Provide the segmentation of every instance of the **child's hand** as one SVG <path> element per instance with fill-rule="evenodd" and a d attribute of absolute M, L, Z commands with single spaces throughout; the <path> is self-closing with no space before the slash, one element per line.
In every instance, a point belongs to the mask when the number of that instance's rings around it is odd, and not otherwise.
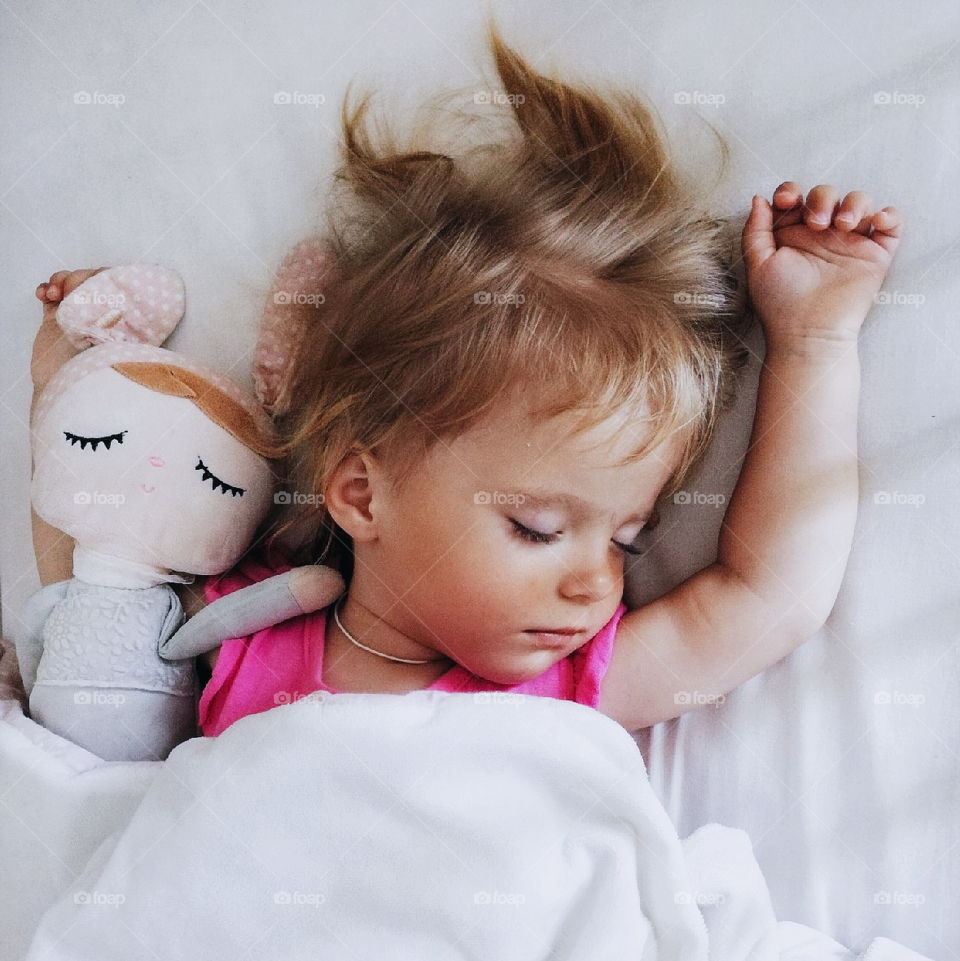
<path fill-rule="evenodd" d="M 36 389 L 42 389 L 64 363 L 78 352 L 70 343 L 56 323 L 56 316 L 61 300 L 87 279 L 107 268 L 68 271 L 64 270 L 54 273 L 48 281 L 38 285 L 34 294 L 44 305 L 42 322 L 34 341 L 31 363 L 31 375 Z"/>
<path fill-rule="evenodd" d="M 27 710 L 28 700 L 25 692 L 14 645 L 9 641 L 0 636 L 0 699 L 14 699 L 19 701 L 24 710 Z"/>
<path fill-rule="evenodd" d="M 756 196 L 741 237 L 750 295 L 769 341 L 800 338 L 830 340 L 855 340 L 888 271 L 899 242 L 903 218 L 893 206 L 875 212 L 871 196 L 859 191 L 849 192 L 838 206 L 839 192 L 830 185 L 819 185 L 810 190 L 805 205 L 801 188 L 793 181 L 782 184 L 774 193 L 773 208 L 763 197 Z"/>

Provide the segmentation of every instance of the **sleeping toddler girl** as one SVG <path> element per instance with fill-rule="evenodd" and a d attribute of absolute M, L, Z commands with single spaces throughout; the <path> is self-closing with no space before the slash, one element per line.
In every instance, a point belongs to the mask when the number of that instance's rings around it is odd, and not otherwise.
<path fill-rule="evenodd" d="M 416 690 L 515 692 L 575 700 L 595 708 L 634 731 L 729 691 L 787 655 L 822 627 L 837 596 L 851 544 L 857 508 L 858 333 L 895 255 L 903 221 L 893 206 L 877 211 L 869 194 L 786 181 L 767 199 L 755 195 L 741 237 L 747 284 L 766 342 L 751 442 L 719 536 L 717 560 L 656 600 L 629 611 L 622 602 L 625 564 L 656 538 L 657 505 L 677 495 L 705 452 L 745 356 L 741 310 L 719 222 L 703 214 L 700 186 L 681 176 L 650 111 L 636 94 L 568 85 L 538 73 L 490 27 L 490 44 L 502 89 L 489 97 L 514 123 L 502 140 L 466 149 L 465 134 L 452 128 L 446 149 L 427 139 L 402 145 L 372 137 L 367 126 L 368 99 L 344 102 L 341 180 L 348 189 L 346 204 L 331 208 L 328 236 L 296 247 L 277 276 L 265 335 L 278 338 L 276 391 L 268 400 L 286 441 L 288 481 L 270 531 L 241 564 L 184 601 L 189 614 L 242 587 L 263 586 L 253 605 L 277 622 L 241 636 L 224 635 L 215 616 L 196 619 L 195 647 L 213 671 L 199 706 L 203 732 L 214 736 L 238 718 L 320 690 L 400 693 Z M 57 303 L 92 271 L 60 272 L 36 290 L 49 313 L 34 350 L 34 378 L 40 387 L 66 350 L 52 323 Z M 38 563 L 44 583 L 63 574 L 72 547 L 36 524 Z M 348 588 L 334 604 L 311 596 L 309 576 L 319 562 L 339 568 Z"/>

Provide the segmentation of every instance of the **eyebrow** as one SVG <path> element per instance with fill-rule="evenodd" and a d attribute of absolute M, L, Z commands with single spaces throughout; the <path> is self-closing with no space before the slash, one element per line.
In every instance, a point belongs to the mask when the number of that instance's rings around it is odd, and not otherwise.
<path fill-rule="evenodd" d="M 508 489 L 500 492 L 507 495 L 521 496 L 525 499 L 518 506 L 530 506 L 534 508 L 547 508 L 561 506 L 566 508 L 575 514 L 586 514 L 600 512 L 593 504 L 576 495 L 542 489 L 531 490 L 517 489 Z M 625 519 L 625 523 L 635 522 L 641 522 L 645 524 L 658 512 L 653 507 L 648 513 L 638 512 Z"/>

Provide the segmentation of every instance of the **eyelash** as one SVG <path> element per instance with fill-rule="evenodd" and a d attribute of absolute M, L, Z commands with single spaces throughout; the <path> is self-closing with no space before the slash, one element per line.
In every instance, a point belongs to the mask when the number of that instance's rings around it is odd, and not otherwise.
<path fill-rule="evenodd" d="M 123 431 L 119 433 L 95 438 L 85 437 L 64 431 L 65 438 L 73 447 L 79 440 L 82 450 L 86 448 L 87 443 L 92 444 L 92 450 L 96 451 L 98 444 L 103 443 L 107 450 L 111 449 L 110 445 L 115 439 L 118 444 L 122 444 L 124 435 L 129 431 Z M 194 470 L 204 471 L 201 481 L 212 480 L 212 490 L 217 490 L 218 485 L 223 489 L 222 494 L 230 493 L 234 496 L 241 496 L 245 493 L 245 489 L 227 484 L 211 473 L 198 456 L 198 463 Z"/>
<path fill-rule="evenodd" d="M 195 469 L 204 471 L 201 481 L 212 480 L 212 489 L 216 490 L 218 485 L 222 486 L 224 495 L 229 492 L 234 496 L 240 495 L 241 496 L 245 493 L 245 489 L 227 484 L 212 474 L 198 456 L 198 463 Z"/>
<path fill-rule="evenodd" d="M 81 446 L 81 450 L 85 449 L 87 443 L 92 443 L 92 450 L 96 451 L 98 443 L 103 443 L 108 451 L 112 441 L 116 440 L 119 444 L 123 444 L 123 436 L 127 431 L 95 438 L 89 438 L 74 434 L 70 432 L 64 431 L 65 438 L 73 447 L 78 440 Z"/>
<path fill-rule="evenodd" d="M 547 544 L 553 543 L 557 535 L 555 534 L 549 534 L 533 530 L 523 525 L 519 522 L 511 518 L 510 521 L 513 526 L 515 534 L 524 540 L 533 543 Z M 626 554 L 637 556 L 644 553 L 643 549 L 621 543 L 614 540 L 612 543 Z"/>

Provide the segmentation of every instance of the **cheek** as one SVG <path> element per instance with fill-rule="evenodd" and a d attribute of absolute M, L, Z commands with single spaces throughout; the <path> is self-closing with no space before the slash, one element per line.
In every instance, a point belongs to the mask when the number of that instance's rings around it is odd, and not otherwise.
<path fill-rule="evenodd" d="M 456 525 L 434 518 L 426 521 L 405 545 L 402 555 L 400 577 L 405 577 L 410 588 L 409 572 L 415 570 L 420 581 L 411 589 L 419 595 L 429 594 L 442 606 L 461 604 L 464 598 L 471 598 L 479 605 L 510 590 L 516 573 L 509 557 L 509 545 L 488 522 L 471 518 Z"/>
<path fill-rule="evenodd" d="M 478 592 L 503 599 L 532 599 L 556 583 L 557 552 L 546 546 L 524 544 L 506 525 L 500 526 L 495 522 L 485 526 L 482 539 L 478 537 L 472 547 L 469 558 L 478 586 Z"/>

